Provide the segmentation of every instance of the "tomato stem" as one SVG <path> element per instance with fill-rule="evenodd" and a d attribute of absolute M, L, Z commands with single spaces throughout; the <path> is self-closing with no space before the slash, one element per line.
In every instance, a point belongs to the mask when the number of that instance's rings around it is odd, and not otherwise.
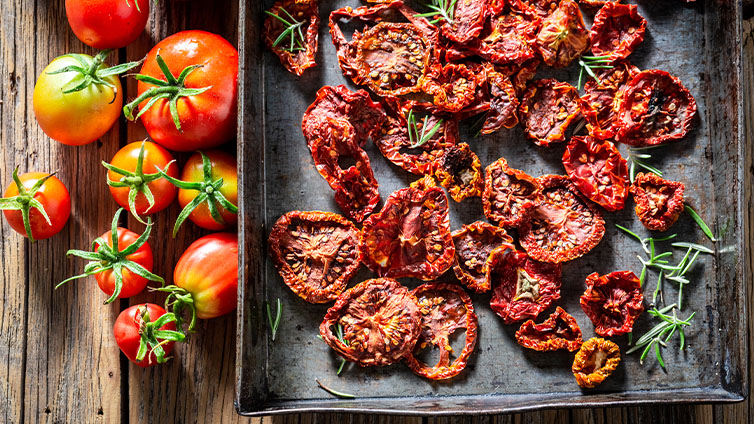
<path fill-rule="evenodd" d="M 171 358 L 165 356 L 163 345 L 170 342 L 184 342 L 186 338 L 185 334 L 179 331 L 167 330 L 161 330 L 162 327 L 169 323 L 178 321 L 173 313 L 167 313 L 161 316 L 156 321 L 151 321 L 146 305 L 140 307 L 138 314 L 140 320 L 139 325 L 140 345 L 135 359 L 140 362 L 149 354 L 154 353 L 157 363 L 164 363 Z"/>
<path fill-rule="evenodd" d="M 6 198 L 0 198 L 0 210 L 17 210 L 21 211 L 23 223 L 27 236 L 32 243 L 35 242 L 32 232 L 29 216 L 32 207 L 40 212 L 49 226 L 53 225 L 42 203 L 35 199 L 34 197 L 48 179 L 54 176 L 55 173 L 50 174 L 45 177 L 40 179 L 33 185 L 31 189 L 27 190 L 21 181 L 18 175 L 18 166 L 16 166 L 13 172 L 12 177 L 19 193 L 18 195 Z"/>
<path fill-rule="evenodd" d="M 185 289 L 175 285 L 169 285 L 167 286 L 149 290 L 168 293 L 165 303 L 165 309 L 172 311 L 172 315 L 174 315 L 177 328 L 182 332 L 184 323 L 183 316 L 184 309 L 189 309 L 191 315 L 191 319 L 185 333 L 189 333 L 193 332 L 197 321 L 196 307 L 191 293 Z"/>
<path fill-rule="evenodd" d="M 142 61 L 129 62 L 111 67 L 106 67 L 104 63 L 106 58 L 113 50 L 107 49 L 100 51 L 90 62 L 87 56 L 79 54 L 69 54 L 61 56 L 71 58 L 77 61 L 80 66 L 71 65 L 48 73 L 48 75 L 53 75 L 76 71 L 79 75 L 71 80 L 70 86 L 76 81 L 78 84 L 63 91 L 64 95 L 84 90 L 92 85 L 103 85 L 108 87 L 113 90 L 113 97 L 110 103 L 114 102 L 117 97 L 117 87 L 104 78 L 124 73 L 140 65 Z"/>

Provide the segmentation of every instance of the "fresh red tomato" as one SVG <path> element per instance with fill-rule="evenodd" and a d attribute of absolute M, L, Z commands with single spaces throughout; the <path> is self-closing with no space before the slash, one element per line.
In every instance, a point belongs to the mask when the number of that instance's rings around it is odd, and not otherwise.
<path fill-rule="evenodd" d="M 113 332 L 118 346 L 130 361 L 141 367 L 146 367 L 167 361 L 166 356 L 173 350 L 174 342 L 168 341 L 155 348 L 160 342 L 171 339 L 176 331 L 175 319 L 169 316 L 165 324 L 154 330 L 152 340 L 142 329 L 149 325 L 154 326 L 161 317 L 169 314 L 161 307 L 154 304 L 146 303 L 129 307 L 120 313 L 114 325 Z M 139 360 L 139 351 L 142 343 L 146 343 L 147 353 Z"/>
<path fill-rule="evenodd" d="M 138 97 L 124 108 L 125 116 L 131 120 L 135 119 L 134 109 L 138 106 L 149 110 L 140 110 L 142 122 L 151 138 L 156 142 L 171 150 L 186 151 L 212 148 L 234 138 L 236 132 L 238 61 L 238 52 L 231 44 L 219 35 L 203 31 L 194 30 L 179 32 L 159 42 L 147 55 L 138 80 Z M 166 76 L 158 62 L 164 62 L 170 72 Z M 177 115 L 171 113 L 171 103 Z M 156 95 L 161 97 L 152 103 Z M 185 78 L 179 78 L 183 72 Z"/>
<path fill-rule="evenodd" d="M 16 169 L 13 174 L 14 183 L 9 185 L 4 194 L 4 199 L 0 204 L 6 219 L 12 228 L 17 232 L 28 237 L 31 241 L 49 238 L 60 232 L 66 224 L 70 216 L 71 204 L 69 192 L 63 183 L 57 178 L 46 173 L 34 172 L 24 174 L 19 177 Z M 28 209 L 28 231 L 24 221 L 23 208 Z M 35 202 L 43 208 L 49 220 L 45 218 L 41 211 L 34 204 Z M 14 198 L 17 202 L 7 200 Z M 22 188 L 21 193 L 18 186 Z"/>
<path fill-rule="evenodd" d="M 128 298 L 140 293 L 145 289 L 148 283 L 147 279 L 132 272 L 128 269 L 124 267 L 122 270 L 122 286 L 118 298 Z M 144 267 L 147 271 L 151 271 L 153 267 L 153 252 L 149 243 L 144 243 L 133 253 L 125 256 L 125 259 L 136 263 Z M 114 271 L 111 269 L 95 274 L 95 278 L 101 290 L 109 296 L 112 296 L 116 288 L 116 277 Z M 117 231 L 118 245 L 118 249 L 122 251 L 135 242 L 139 237 L 139 235 L 125 228 L 118 227 Z M 112 248 L 113 244 L 112 239 L 112 232 L 108 231 L 100 237 L 106 241 L 108 246 Z M 94 251 L 99 251 L 99 248 Z"/>
<path fill-rule="evenodd" d="M 204 191 L 193 189 L 179 188 L 178 195 L 178 201 L 183 209 L 202 193 L 207 193 L 207 200 L 198 205 L 190 214 L 188 218 L 197 225 L 202 228 L 215 231 L 225 230 L 235 226 L 237 222 L 237 208 L 227 208 L 228 204 L 218 199 L 218 193 L 234 206 L 238 205 L 237 186 L 238 188 L 237 162 L 234 157 L 221 151 L 211 151 L 204 153 L 211 165 L 209 179 L 205 179 L 203 155 L 197 152 L 189 158 L 182 171 L 181 178 L 182 182 L 197 183 L 205 183 Z M 214 206 L 221 217 L 223 222 L 218 222 L 211 214 L 209 202 L 213 202 Z M 213 185 L 222 178 L 222 183 L 216 190 Z M 211 185 L 213 189 L 208 190 Z"/>
<path fill-rule="evenodd" d="M 135 40 L 144 31 L 150 12 L 150 0 L 66 0 L 65 4 L 68 21 L 73 31 L 82 42 L 96 49 L 118 49 L 126 46 Z"/>

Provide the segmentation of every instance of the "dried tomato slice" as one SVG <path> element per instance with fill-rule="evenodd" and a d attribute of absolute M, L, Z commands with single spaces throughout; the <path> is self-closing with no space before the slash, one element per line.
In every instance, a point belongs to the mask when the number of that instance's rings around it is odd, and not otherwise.
<path fill-rule="evenodd" d="M 478 293 L 490 291 L 491 286 L 488 276 L 488 269 L 493 251 L 497 249 L 513 249 L 513 239 L 501 228 L 482 221 L 477 221 L 471 224 L 466 224 L 459 230 L 452 233 L 453 240 L 455 247 L 455 255 L 454 272 L 459 281 L 468 288 Z"/>
<path fill-rule="evenodd" d="M 586 284 L 587 288 L 580 298 L 581 307 L 593 323 L 597 334 L 604 337 L 613 337 L 631 332 L 636 319 L 643 311 L 643 297 L 641 283 L 638 277 L 632 271 L 617 271 L 601 276 L 595 272 L 586 277 Z"/>
<path fill-rule="evenodd" d="M 455 251 L 450 230 L 448 200 L 443 190 L 438 187 L 429 187 L 424 190 L 412 187 L 396 190 L 388 197 L 382 210 L 365 219 L 360 247 L 364 264 L 371 270 L 381 276 L 397 278 L 402 277 L 415 277 L 426 281 L 436 279 L 452 266 Z"/>
<path fill-rule="evenodd" d="M 599 210 L 583 196 L 567 177 L 556 175 L 546 175 L 536 178 L 543 188 L 544 202 L 531 212 L 531 218 L 519 226 L 520 244 L 533 259 L 547 262 L 559 263 L 575 259 L 591 251 L 601 240 L 605 232 L 604 221 Z"/>
<path fill-rule="evenodd" d="M 631 80 L 619 95 L 617 109 L 619 126 L 616 141 L 635 146 L 644 146 L 661 144 L 684 137 L 691 128 L 691 124 L 697 112 L 697 105 L 692 95 L 683 85 L 679 79 L 662 70 L 647 70 L 639 73 Z"/>
<path fill-rule="evenodd" d="M 267 15 L 263 25 L 263 36 L 265 43 L 279 58 L 284 67 L 289 71 L 300 77 L 306 69 L 316 66 L 315 58 L 318 46 L 319 17 L 318 12 L 318 1 L 313 1 L 302 3 L 292 0 L 283 0 L 276 2 L 268 12 L 273 16 Z M 283 38 L 279 38 L 288 27 L 283 21 L 294 24 L 302 21 L 301 31 Z M 303 34 L 304 40 L 300 39 Z"/>
<path fill-rule="evenodd" d="M 537 59 L 533 59 L 518 65 L 510 65 L 496 68 L 500 70 L 500 72 L 509 77 L 519 96 L 521 96 L 526 89 L 527 83 L 534 78 L 541 61 Z"/>
<path fill-rule="evenodd" d="M 613 64 L 612 68 L 599 70 L 596 74 L 597 80 L 589 79 L 584 86 L 585 94 L 582 98 L 582 112 L 587 122 L 587 129 L 593 137 L 603 140 L 613 139 L 618 129 L 616 120 L 617 114 L 616 108 L 618 99 L 618 94 L 635 75 L 639 73 L 639 69 L 626 61 L 621 61 Z"/>
<path fill-rule="evenodd" d="M 522 8 L 526 8 L 535 12 L 539 17 L 545 18 L 553 14 L 557 10 L 560 0 L 514 0 L 509 2 L 517 9 Z"/>
<path fill-rule="evenodd" d="M 494 312 L 501 317 L 506 324 L 517 322 L 530 318 L 535 318 L 555 301 L 560 299 L 561 275 L 561 265 L 539 262 L 529 257 L 526 253 L 518 251 L 507 253 L 500 249 L 496 249 L 491 257 L 488 272 L 488 278 L 492 284 L 493 290 L 490 305 Z"/>
<path fill-rule="evenodd" d="M 422 84 L 421 90 L 434 98 L 433 105 L 440 111 L 456 113 L 470 105 L 476 98 L 477 80 L 474 74 L 463 64 L 446 64 L 448 65 L 434 67 L 432 71 L 428 73 L 426 80 Z"/>
<path fill-rule="evenodd" d="M 490 102 L 489 111 L 481 130 L 481 134 L 490 134 L 502 128 L 514 128 L 518 123 L 518 116 L 517 112 L 520 104 L 517 96 L 517 92 L 509 77 L 490 68 L 487 73 L 487 78 L 489 89 L 489 94 Z"/>
<path fill-rule="evenodd" d="M 325 342 L 341 356 L 364 367 L 389 365 L 400 361 L 413 350 L 421 330 L 421 313 L 415 297 L 408 289 L 395 280 L 387 278 L 365 280 L 342 293 L 338 298 L 334 306 L 328 310 L 320 327 L 320 334 Z M 338 325 L 342 325 L 344 343 L 340 341 L 332 330 Z"/>
<path fill-rule="evenodd" d="M 461 44 L 465 44 L 479 36 L 482 30 L 485 19 L 487 15 L 487 4 L 489 0 L 463 0 L 456 1 L 453 13 L 453 18 L 451 24 L 444 20 L 441 29 L 443 36 L 454 42 Z"/>
<path fill-rule="evenodd" d="M 547 17 L 543 21 L 536 39 L 536 46 L 544 62 L 548 65 L 555 67 L 566 67 L 575 59 L 589 49 L 589 32 L 585 27 L 582 14 L 577 4 L 572 0 L 562 0 L 557 8 Z"/>
<path fill-rule="evenodd" d="M 451 196 L 456 202 L 460 202 L 469 197 L 481 197 L 484 186 L 484 177 L 482 173 L 481 163 L 477 155 L 471 151 L 467 143 L 462 143 L 448 148 L 442 158 L 438 160 L 435 174 L 441 185 L 447 189 Z"/>
<path fill-rule="evenodd" d="M 576 88 L 567 83 L 558 81 L 554 79 L 539 79 L 529 83 L 521 101 L 520 110 L 520 119 L 527 137 L 537 145 L 546 147 L 553 143 L 565 141 L 566 132 L 571 124 L 575 122 L 581 115 L 581 108 L 579 95 Z"/>
<path fill-rule="evenodd" d="M 585 342 L 575 356 L 572 368 L 572 372 L 579 386 L 583 388 L 593 388 L 602 383 L 616 369 L 619 364 L 621 359 L 620 350 L 617 344 L 609 340 L 598 338 L 591 338 Z"/>
<path fill-rule="evenodd" d="M 636 204 L 635 211 L 641 223 L 648 229 L 656 231 L 667 231 L 677 220 L 684 209 L 684 191 L 685 187 L 683 183 L 666 180 L 652 173 L 638 173 L 633 184 L 629 188 Z"/>
<path fill-rule="evenodd" d="M 310 303 L 326 303 L 337 298 L 360 267 L 360 256 L 358 248 L 360 232 L 351 222 L 339 215 L 328 212 L 310 212 L 294 211 L 281 216 L 273 226 L 269 238 L 269 246 L 271 259 L 287 286 L 300 297 Z"/>
<path fill-rule="evenodd" d="M 595 16 L 593 25 L 590 31 L 590 40 L 592 52 L 597 56 L 609 56 L 613 60 L 625 59 L 633 52 L 634 48 L 644 40 L 647 22 L 639 13 L 637 5 L 626 5 L 613 2 L 609 2 L 600 9 Z"/>
<path fill-rule="evenodd" d="M 583 137 L 574 135 L 569 142 L 561 160 L 571 181 L 586 197 L 611 212 L 623 209 L 628 193 L 628 172 L 627 163 L 614 144 L 608 141 L 601 142 L 589 136 Z"/>
<path fill-rule="evenodd" d="M 509 167 L 506 159 L 501 158 L 486 168 L 485 187 L 482 197 L 485 216 L 489 219 L 496 222 L 501 226 L 507 228 L 518 227 L 523 223 L 532 209 L 537 207 L 543 201 L 542 188 L 538 181 L 524 172 Z"/>
<path fill-rule="evenodd" d="M 535 324 L 533 320 L 529 320 L 523 323 L 520 328 L 515 334 L 518 344 L 524 347 L 538 351 L 553 351 L 562 349 L 567 350 L 572 352 L 578 350 L 582 344 L 582 333 L 575 319 L 563 309 L 558 306 L 555 312 L 550 315 L 545 321 L 539 324 Z"/>
<path fill-rule="evenodd" d="M 405 361 L 409 368 L 416 374 L 434 380 L 448 379 L 457 375 L 466 367 L 467 361 L 476 346 L 477 332 L 477 319 L 471 299 L 460 286 L 454 284 L 440 283 L 426 283 L 413 290 L 412 294 L 417 298 L 421 315 L 421 332 L 413 352 L 405 356 Z M 450 336 L 458 330 L 465 330 L 465 344 L 463 349 L 452 362 L 450 356 L 453 351 L 450 342 Z M 440 357 L 436 365 L 430 366 L 418 359 L 417 355 L 430 345 L 438 349 Z"/>
<path fill-rule="evenodd" d="M 485 26 L 485 30 L 478 39 L 472 41 L 467 45 L 457 49 L 450 57 L 451 60 L 462 57 L 465 51 L 475 54 L 490 62 L 497 64 L 520 64 L 534 58 L 536 54 L 534 48 L 537 32 L 540 22 L 538 18 L 525 16 L 518 13 L 511 12 L 500 16 L 492 17 Z"/>

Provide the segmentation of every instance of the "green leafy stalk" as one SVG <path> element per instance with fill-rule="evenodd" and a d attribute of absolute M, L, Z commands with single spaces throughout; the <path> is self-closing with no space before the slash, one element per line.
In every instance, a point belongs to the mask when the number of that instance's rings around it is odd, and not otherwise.
<path fill-rule="evenodd" d="M 709 226 L 708 226 L 697 212 L 689 205 L 685 205 L 685 210 L 692 218 L 702 230 L 707 237 L 713 242 L 716 242 L 717 240 Z"/>
<path fill-rule="evenodd" d="M 276 310 L 274 319 L 272 313 L 270 304 L 266 302 L 266 312 L 271 330 L 271 340 L 275 341 L 282 315 L 283 306 L 281 301 L 278 297 L 276 304 Z"/>
<path fill-rule="evenodd" d="M 183 317 L 184 311 L 188 310 L 191 318 L 185 333 L 189 333 L 193 332 L 197 322 L 197 313 L 192 294 L 184 288 L 174 285 L 170 285 L 150 290 L 154 291 L 168 293 L 165 302 L 165 309 L 170 311 L 175 317 L 176 327 L 183 332 L 184 321 Z"/>
<path fill-rule="evenodd" d="M 407 117 L 408 130 L 409 140 L 411 144 L 409 148 L 417 148 L 423 145 L 433 137 L 439 130 L 444 122 L 443 119 L 439 119 L 437 123 L 429 130 L 427 130 L 427 120 L 428 116 L 424 116 L 421 123 L 417 123 L 416 117 L 413 112 L 413 110 L 410 110 Z"/>
<path fill-rule="evenodd" d="M 635 179 L 636 171 L 637 166 L 645 170 L 662 177 L 663 173 L 657 168 L 648 163 L 646 160 L 651 159 L 651 155 L 645 152 L 650 149 L 654 149 L 661 146 L 649 146 L 636 148 L 632 147 L 628 149 L 628 155 L 627 160 L 629 167 L 629 177 L 631 182 L 633 183 Z"/>
<path fill-rule="evenodd" d="M 447 22 L 448 24 L 452 24 L 454 20 L 455 6 L 458 0 L 433 0 L 429 3 L 423 4 L 432 11 L 416 15 L 420 17 L 433 17 L 434 19 L 430 21 L 433 25 L 443 21 Z"/>
<path fill-rule="evenodd" d="M 658 362 L 664 370 L 666 368 L 665 363 L 662 357 L 661 348 L 666 347 L 672 336 L 678 333 L 680 342 L 679 350 L 685 350 L 685 336 L 684 327 L 691 325 L 691 321 L 695 315 L 695 312 L 683 321 L 677 317 L 677 305 L 673 304 L 659 310 L 655 308 L 648 311 L 649 314 L 660 319 L 662 321 L 639 338 L 634 346 L 625 353 L 630 354 L 642 350 L 639 362 L 643 364 L 649 352 L 654 348 L 654 352 Z M 671 309 L 674 315 L 666 315 Z"/>
<path fill-rule="evenodd" d="M 315 380 L 319 386 L 321 388 L 327 392 L 337 397 L 349 399 L 354 399 L 355 397 L 354 395 L 338 391 L 330 388 L 326 386 L 317 379 L 315 379 Z"/>
<path fill-rule="evenodd" d="M 303 31 L 303 29 L 305 22 L 296 20 L 289 12 L 282 7 L 277 8 L 279 14 L 274 13 L 271 11 L 264 11 L 267 15 L 278 20 L 284 25 L 284 29 L 273 43 L 273 47 L 278 47 L 287 37 L 289 40 L 289 45 L 286 47 L 281 47 L 282 50 L 292 53 L 296 51 L 302 51 L 306 49 L 305 44 L 305 37 Z"/>
<path fill-rule="evenodd" d="M 43 204 L 34 197 L 44 184 L 49 178 L 53 177 L 54 173 L 47 176 L 36 181 L 31 189 L 26 189 L 18 175 L 18 165 L 13 172 L 12 177 L 19 194 L 15 196 L 6 198 L 0 198 L 0 210 L 16 210 L 21 211 L 24 227 L 26 235 L 31 242 L 35 242 L 32 232 L 30 221 L 30 212 L 32 208 L 36 209 L 43 217 L 49 226 L 53 226 Z"/>
<path fill-rule="evenodd" d="M 336 335 L 339 341 L 345 345 L 345 346 L 349 346 L 349 342 L 344 339 L 344 333 L 342 325 L 339 322 L 336 327 Z M 347 361 L 346 362 L 345 358 L 340 357 L 340 363 L 339 367 L 337 371 L 337 375 L 340 375 Z"/>
<path fill-rule="evenodd" d="M 185 334 L 179 331 L 167 330 L 160 329 L 170 322 L 176 322 L 176 317 L 171 313 L 167 313 L 161 316 L 155 321 L 151 321 L 147 306 L 143 305 L 138 308 L 137 313 L 139 317 L 139 325 L 140 345 L 136 357 L 136 361 L 141 361 L 150 354 L 154 353 L 157 363 L 164 363 L 171 358 L 165 356 L 166 354 L 163 345 L 170 342 L 183 342 L 186 338 Z"/>
<path fill-rule="evenodd" d="M 140 65 L 141 61 L 130 62 L 110 67 L 105 66 L 104 61 L 112 51 L 108 49 L 100 52 L 90 61 L 87 55 L 75 54 L 69 54 L 61 56 L 71 58 L 78 62 L 79 66 L 73 65 L 67 66 L 54 71 L 48 72 L 48 75 L 54 75 L 72 72 L 79 74 L 77 77 L 72 79 L 70 84 L 72 87 L 64 89 L 63 94 L 69 94 L 75 92 L 81 91 L 93 85 L 102 85 L 108 87 L 113 90 L 113 96 L 111 103 L 117 98 L 117 87 L 106 79 L 108 77 L 122 74 Z"/>
<path fill-rule="evenodd" d="M 579 58 L 578 62 L 580 69 L 577 87 L 579 90 L 582 88 L 585 74 L 589 77 L 599 81 L 595 73 L 595 70 L 600 69 L 610 69 L 614 67 L 610 64 L 614 61 L 609 54 L 602 56 L 583 56 Z"/>

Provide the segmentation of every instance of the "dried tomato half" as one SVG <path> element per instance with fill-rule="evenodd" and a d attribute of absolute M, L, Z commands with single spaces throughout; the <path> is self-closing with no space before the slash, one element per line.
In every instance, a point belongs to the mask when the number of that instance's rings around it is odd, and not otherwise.
<path fill-rule="evenodd" d="M 488 277 L 492 285 L 493 289 L 490 305 L 494 312 L 501 317 L 506 324 L 517 322 L 530 318 L 535 318 L 555 301 L 560 299 L 561 275 L 561 266 L 557 264 L 544 263 L 532 259 L 526 253 L 517 251 L 507 253 L 502 249 L 498 249 L 493 252 L 488 269 Z"/>
<path fill-rule="evenodd" d="M 434 380 L 448 379 L 457 375 L 466 367 L 467 361 L 476 346 L 477 332 L 477 319 L 471 299 L 461 287 L 455 284 L 439 283 L 426 283 L 411 291 L 417 300 L 421 314 L 421 332 L 413 352 L 405 356 L 405 361 L 409 368 L 416 374 Z M 465 330 L 465 344 L 463 349 L 451 363 L 450 353 L 454 353 L 450 343 L 450 336 L 458 330 Z M 436 365 L 431 366 L 418 359 L 417 355 L 429 346 L 439 349 L 439 359 Z"/>
<path fill-rule="evenodd" d="M 519 9 L 523 7 L 533 11 L 538 15 L 543 18 L 547 17 L 554 13 L 557 9 L 559 4 L 559 0 L 509 0 L 509 4 L 510 2 L 514 8 Z"/>
<path fill-rule="evenodd" d="M 459 112 L 471 104 L 476 98 L 477 80 L 475 75 L 463 64 L 449 64 L 442 66 L 435 66 L 428 74 L 426 79 L 422 84 L 421 90 L 434 98 L 433 104 L 439 111 L 450 112 L 454 113 Z"/>
<path fill-rule="evenodd" d="M 537 180 L 522 171 L 509 167 L 506 159 L 500 158 L 486 168 L 485 187 L 482 197 L 484 212 L 487 218 L 506 228 L 518 227 L 523 223 L 532 209 L 537 207 L 543 201 L 542 187 Z"/>
<path fill-rule="evenodd" d="M 602 383 L 616 369 L 619 364 L 621 359 L 619 346 L 614 342 L 600 338 L 591 338 L 585 342 L 575 356 L 572 368 L 573 373 L 578 385 L 583 388 L 593 388 Z"/>
<path fill-rule="evenodd" d="M 633 77 L 639 73 L 639 69 L 626 61 L 621 61 L 613 64 L 613 68 L 601 69 L 596 73 L 597 79 L 589 79 L 584 86 L 585 94 L 582 98 L 582 112 L 586 120 L 589 133 L 594 137 L 603 140 L 613 139 L 618 129 L 616 120 L 617 114 L 616 108 L 618 100 L 618 94 Z"/>
<path fill-rule="evenodd" d="M 562 161 L 566 171 L 571 181 L 586 197 L 611 212 L 623 209 L 628 193 L 628 172 L 627 163 L 614 144 L 608 141 L 601 142 L 589 136 L 573 136 L 569 142 L 563 154 Z"/>
<path fill-rule="evenodd" d="M 600 9 L 595 16 L 590 32 L 590 40 L 592 52 L 597 56 L 609 56 L 613 60 L 624 59 L 630 55 L 636 46 L 644 40 L 647 22 L 639 13 L 637 5 L 626 5 L 613 2 L 609 2 Z"/>
<path fill-rule="evenodd" d="M 540 324 L 535 324 L 533 320 L 529 320 L 523 323 L 520 328 L 515 334 L 518 344 L 524 347 L 538 351 L 553 351 L 563 349 L 573 352 L 579 349 L 582 344 L 582 333 L 575 319 L 563 309 L 558 306 L 555 312 L 550 315 L 545 321 Z"/>
<path fill-rule="evenodd" d="M 520 119 L 527 137 L 537 145 L 546 147 L 553 143 L 564 141 L 568 127 L 581 116 L 581 108 L 579 95 L 576 88 L 567 83 L 558 81 L 554 79 L 541 79 L 529 82 L 521 100 L 520 111 Z"/>
<path fill-rule="evenodd" d="M 562 0 L 557 9 L 544 19 L 536 39 L 536 46 L 544 62 L 548 65 L 559 68 L 568 66 L 572 61 L 582 55 L 589 47 L 589 32 L 585 27 L 582 14 L 577 4 L 572 0 Z"/>
<path fill-rule="evenodd" d="M 300 77 L 306 69 L 316 65 L 315 58 L 318 46 L 318 32 L 319 26 L 318 1 L 313 1 L 302 3 L 292 0 L 277 1 L 269 11 L 263 25 L 263 36 L 265 43 L 279 58 L 284 67 L 289 71 Z M 292 25 L 300 24 L 299 29 L 289 33 L 285 37 L 284 32 Z"/>
<path fill-rule="evenodd" d="M 441 27 L 442 35 L 454 42 L 461 44 L 465 44 L 479 36 L 482 30 L 485 19 L 487 15 L 487 4 L 489 0 L 461 0 L 455 2 L 452 22 L 448 23 L 444 19 Z"/>
<path fill-rule="evenodd" d="M 459 281 L 468 288 L 478 293 L 490 291 L 491 285 L 488 276 L 488 270 L 493 251 L 500 249 L 514 249 L 512 237 L 508 235 L 504 229 L 482 221 L 477 221 L 471 224 L 464 224 L 462 228 L 452 233 L 453 240 L 455 247 L 455 255 L 454 272 Z"/>
<path fill-rule="evenodd" d="M 667 231 L 677 220 L 684 209 L 684 191 L 685 187 L 683 183 L 663 179 L 652 173 L 638 173 L 633 184 L 629 188 L 636 204 L 635 211 L 641 223 L 648 229 L 656 231 Z"/>
<path fill-rule="evenodd" d="M 534 58 L 536 54 L 534 47 L 537 32 L 540 22 L 538 18 L 511 12 L 500 16 L 492 17 L 485 26 L 485 30 L 478 39 L 471 41 L 468 45 L 461 47 L 459 53 L 467 51 L 477 55 L 490 62 L 497 64 L 520 64 Z"/>
<path fill-rule="evenodd" d="M 489 134 L 497 131 L 503 128 L 514 128 L 518 123 L 518 115 L 519 101 L 517 96 L 517 92 L 509 77 L 490 68 L 487 72 L 487 79 L 489 90 L 489 111 L 483 124 L 481 131 L 482 134 Z"/>
<path fill-rule="evenodd" d="M 364 222 L 360 247 L 364 264 L 371 270 L 381 276 L 397 278 L 402 277 L 415 277 L 426 281 L 436 279 L 451 267 L 455 253 L 453 242 L 450 230 L 448 200 L 443 190 L 438 187 L 429 187 L 423 190 L 418 188 L 408 187 L 394 192 L 388 197 L 381 211 L 370 216 Z"/>
<path fill-rule="evenodd" d="M 455 202 L 460 202 L 469 197 L 481 197 L 484 186 L 484 178 L 482 171 L 481 163 L 477 155 L 471 151 L 467 143 L 462 143 L 448 148 L 442 158 L 438 160 L 435 175 L 442 186 L 446 188 Z"/>
<path fill-rule="evenodd" d="M 526 90 L 527 83 L 534 78 L 541 61 L 537 59 L 533 59 L 518 65 L 509 65 L 496 68 L 501 71 L 500 72 L 509 77 L 519 96 Z"/>
<path fill-rule="evenodd" d="M 287 286 L 300 297 L 310 303 L 326 303 L 337 298 L 360 267 L 360 256 L 358 248 L 360 232 L 351 222 L 339 215 L 328 212 L 310 212 L 294 211 L 281 216 L 273 226 L 269 238 L 269 246 L 271 259 Z"/>
<path fill-rule="evenodd" d="M 605 337 L 613 337 L 631 332 L 635 320 L 643 311 L 643 297 L 640 279 L 632 271 L 617 271 L 601 276 L 594 272 L 586 277 L 586 290 L 580 299 L 581 306 L 585 313 L 595 325 L 595 332 L 599 335 Z"/>
<path fill-rule="evenodd" d="M 365 280 L 342 293 L 338 298 L 334 306 L 328 310 L 320 327 L 320 334 L 325 342 L 334 350 L 343 357 L 362 366 L 381 366 L 393 364 L 401 360 L 412 352 L 421 331 L 421 313 L 415 297 L 408 289 L 395 280 L 387 278 Z M 342 326 L 344 343 L 339 340 L 334 331 L 338 325 Z"/>
<path fill-rule="evenodd" d="M 567 177 L 556 175 L 546 175 L 536 178 L 543 188 L 544 201 L 531 212 L 531 218 L 519 226 L 520 244 L 533 259 L 547 262 L 559 263 L 575 259 L 591 251 L 601 240 L 605 232 L 604 221 L 599 210 L 583 196 Z"/>
<path fill-rule="evenodd" d="M 616 141 L 635 146 L 644 146 L 661 144 L 684 137 L 691 128 L 691 124 L 697 112 L 697 105 L 692 95 L 683 85 L 679 79 L 662 70 L 647 70 L 639 73 L 631 80 L 620 94 L 617 106 L 619 127 Z"/>

